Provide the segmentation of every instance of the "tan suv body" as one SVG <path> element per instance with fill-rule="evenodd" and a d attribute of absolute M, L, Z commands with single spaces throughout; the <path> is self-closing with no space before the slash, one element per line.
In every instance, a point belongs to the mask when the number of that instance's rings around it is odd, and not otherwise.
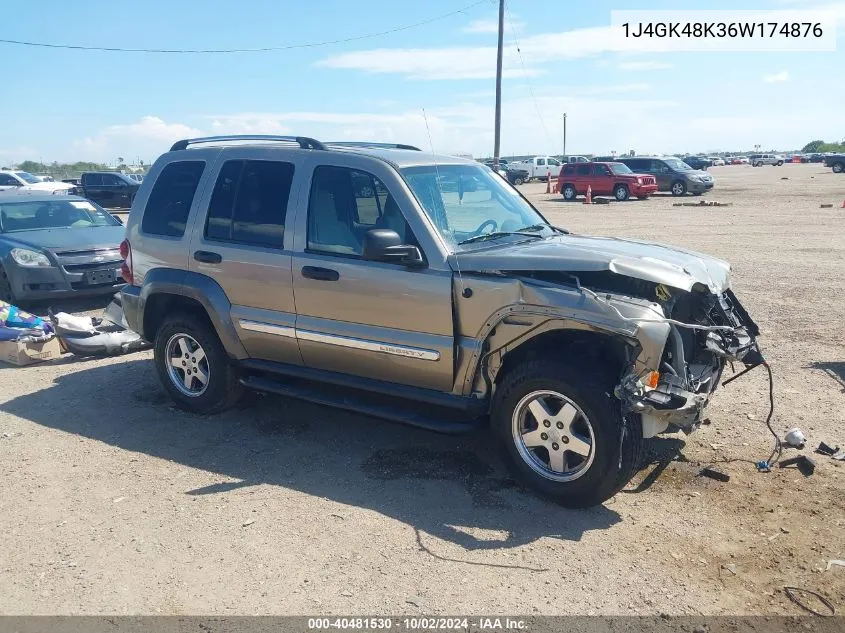
<path fill-rule="evenodd" d="M 321 142 L 303 137 L 219 137 L 179 142 L 153 165 L 133 204 L 122 249 L 125 258 L 123 304 L 130 327 L 155 344 L 155 362 L 164 387 L 181 407 L 200 413 L 216 412 L 235 402 L 244 387 L 265 390 L 450 433 L 489 425 L 522 480 L 566 504 L 580 506 L 602 502 L 626 483 L 638 465 L 642 439 L 669 430 L 695 430 L 727 359 L 753 364 L 761 361 L 755 339 L 758 330 L 729 289 L 729 265 L 716 259 L 656 244 L 575 235 L 549 224 L 518 191 L 477 161 L 428 154 L 407 146 Z"/>

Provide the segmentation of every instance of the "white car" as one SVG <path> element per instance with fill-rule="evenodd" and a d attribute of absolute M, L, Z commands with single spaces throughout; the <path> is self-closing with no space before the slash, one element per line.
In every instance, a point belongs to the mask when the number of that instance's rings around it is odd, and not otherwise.
<path fill-rule="evenodd" d="M 706 157 L 711 161 L 713 166 L 723 166 L 726 164 L 724 159 L 720 157 L 714 156 L 712 157 Z"/>
<path fill-rule="evenodd" d="M 71 184 L 60 182 L 45 182 L 30 173 L 23 171 L 10 171 L 0 171 L 0 191 L 7 190 L 29 190 L 46 191 L 56 193 L 65 193 L 75 188 Z"/>

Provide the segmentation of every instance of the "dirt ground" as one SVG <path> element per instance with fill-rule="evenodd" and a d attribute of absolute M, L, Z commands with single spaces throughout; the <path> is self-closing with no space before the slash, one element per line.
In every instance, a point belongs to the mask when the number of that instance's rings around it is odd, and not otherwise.
<path fill-rule="evenodd" d="M 845 610 L 845 568 L 826 564 L 845 557 L 845 463 L 815 454 L 816 472 L 807 478 L 792 467 L 758 474 L 752 462 L 768 457 L 773 442 L 764 425 L 768 405 L 765 372 L 760 368 L 718 392 L 709 414 L 712 423 L 690 437 L 668 435 L 650 443 L 650 460 L 632 484 L 604 506 L 584 511 L 565 510 L 513 486 L 486 434 L 446 437 L 272 396 L 250 395 L 237 410 L 205 419 L 173 410 L 156 380 L 148 351 L 116 359 L 79 361 L 72 358 L 25 368 L 0 367 L 0 614 L 426 614 L 453 613 L 572 614 L 800 614 L 782 592 L 785 584 L 815 590 Z M 845 208 L 845 177 L 818 165 L 787 165 L 779 168 L 713 167 L 717 187 L 704 198 L 733 204 L 716 208 L 673 207 L 673 197 L 590 206 L 564 202 L 537 183 L 522 187 L 551 220 L 574 231 L 645 238 L 705 251 L 733 262 L 735 291 L 763 330 L 762 344 L 775 372 L 776 429 L 800 426 L 809 438 L 808 455 L 821 441 L 845 446 Z M 727 484 L 697 476 L 708 463 L 731 476 Z"/>

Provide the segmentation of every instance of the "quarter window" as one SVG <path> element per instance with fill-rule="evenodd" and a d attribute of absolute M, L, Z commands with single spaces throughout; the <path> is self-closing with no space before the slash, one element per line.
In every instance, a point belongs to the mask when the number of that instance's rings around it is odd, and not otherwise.
<path fill-rule="evenodd" d="M 293 164 L 277 161 L 235 160 L 224 163 L 217 180 L 206 220 L 205 236 L 210 239 L 275 248 L 283 248 L 286 214 L 294 171 Z"/>
<path fill-rule="evenodd" d="M 576 168 L 576 174 L 580 176 L 585 176 L 589 175 L 591 170 L 590 165 L 586 164 L 579 164 Z"/>
<path fill-rule="evenodd" d="M 185 231 L 190 208 L 205 165 L 205 161 L 177 161 L 167 165 L 158 176 L 147 202 L 141 226 L 142 233 L 172 237 L 182 237 Z"/>

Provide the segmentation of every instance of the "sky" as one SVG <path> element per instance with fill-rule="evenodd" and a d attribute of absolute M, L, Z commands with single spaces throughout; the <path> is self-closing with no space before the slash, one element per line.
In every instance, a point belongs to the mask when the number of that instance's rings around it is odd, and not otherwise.
<path fill-rule="evenodd" d="M 0 43 L 0 61 L 7 72 L 0 95 L 0 167 L 30 160 L 52 161 L 151 162 L 177 139 L 212 134 L 245 133 L 294 134 L 325 140 L 359 140 L 412 143 L 439 153 L 470 153 L 477 157 L 492 156 L 493 140 L 497 3 L 493 0 L 368 1 L 216 0 L 145 0 L 137 4 L 86 0 L 44 0 L 6 13 L 0 24 L 0 38 L 60 44 L 125 48 L 202 49 L 257 48 L 309 44 L 313 46 L 274 51 L 221 54 L 166 54 L 37 48 Z M 533 0 L 507 0 L 502 117 L 502 154 L 560 154 L 563 150 L 563 112 L 567 113 L 567 154 L 612 152 L 669 153 L 799 148 L 812 139 L 838 141 L 845 138 L 845 0 L 709 0 L 709 9 L 825 8 L 838 16 L 837 52 L 621 52 L 613 50 L 608 33 L 611 10 L 631 8 L 624 0 L 537 2 Z M 640 0 L 638 10 L 701 8 L 701 2 Z"/>

